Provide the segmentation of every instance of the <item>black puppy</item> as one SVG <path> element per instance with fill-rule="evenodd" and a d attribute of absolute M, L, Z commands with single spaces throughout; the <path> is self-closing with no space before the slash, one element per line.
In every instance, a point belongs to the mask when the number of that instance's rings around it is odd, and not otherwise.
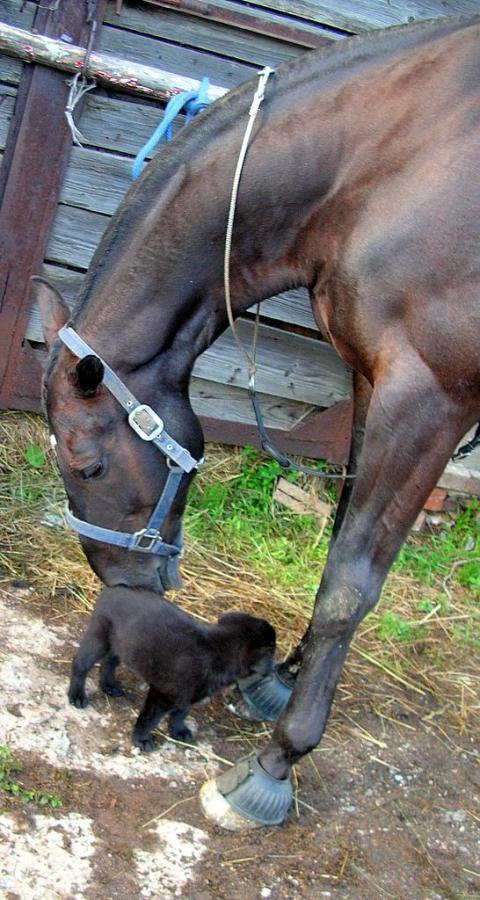
<path fill-rule="evenodd" d="M 266 676 L 272 671 L 276 637 L 274 628 L 266 621 L 241 612 L 232 612 L 222 615 L 214 625 L 203 624 L 153 592 L 120 586 L 103 590 L 98 598 L 87 629 L 74 658 L 68 695 L 70 702 L 78 708 L 84 708 L 88 702 L 85 692 L 85 681 L 88 673 L 96 662 L 103 660 L 100 671 L 100 686 L 105 693 L 117 697 L 124 693 L 114 673 L 121 661 L 150 685 L 147 697 L 133 730 L 133 743 L 144 751 L 155 750 L 151 733 L 163 716 L 169 713 L 169 734 L 177 740 L 191 741 L 192 735 L 184 721 L 191 705 L 211 696 L 237 680 L 255 672 Z"/>

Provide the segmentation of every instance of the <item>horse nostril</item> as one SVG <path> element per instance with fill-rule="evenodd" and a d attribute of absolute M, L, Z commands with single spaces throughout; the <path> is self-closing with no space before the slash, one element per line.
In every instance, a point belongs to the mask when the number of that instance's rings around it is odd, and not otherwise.
<path fill-rule="evenodd" d="M 85 480 L 92 478 L 96 478 L 103 474 L 104 470 L 104 466 L 102 462 L 96 462 L 91 464 L 78 472 L 81 478 Z"/>

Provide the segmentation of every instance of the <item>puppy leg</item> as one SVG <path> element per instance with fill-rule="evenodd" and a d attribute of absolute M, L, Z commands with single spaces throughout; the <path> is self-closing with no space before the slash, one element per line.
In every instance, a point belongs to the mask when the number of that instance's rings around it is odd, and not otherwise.
<path fill-rule="evenodd" d="M 177 708 L 170 711 L 168 731 L 171 737 L 179 741 L 190 743 L 195 739 L 191 731 L 186 724 L 184 720 L 189 711 L 189 708 Z"/>
<path fill-rule="evenodd" d="M 101 690 L 109 696 L 118 697 L 125 696 L 125 692 L 120 682 L 115 677 L 115 672 L 120 660 L 111 650 L 103 660 L 100 669 L 99 683 Z"/>
<path fill-rule="evenodd" d="M 170 711 L 172 707 L 160 693 L 152 686 L 150 686 L 144 705 L 136 722 L 133 731 L 132 738 L 134 745 L 138 747 L 145 752 L 153 752 L 156 748 L 156 744 L 152 737 L 151 733 L 158 724 L 162 717 Z"/>
<path fill-rule="evenodd" d="M 88 674 L 93 665 L 105 656 L 109 649 L 107 634 L 105 629 L 99 626 L 99 623 L 94 620 L 90 625 L 81 642 L 72 664 L 70 684 L 68 694 L 70 703 L 79 709 L 85 708 L 89 703 L 85 693 L 85 681 Z"/>

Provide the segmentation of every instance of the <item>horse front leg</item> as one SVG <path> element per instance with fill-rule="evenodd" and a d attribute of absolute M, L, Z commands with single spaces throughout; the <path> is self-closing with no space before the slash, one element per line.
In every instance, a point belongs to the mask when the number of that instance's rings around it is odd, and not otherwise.
<path fill-rule="evenodd" d="M 356 371 L 353 376 L 353 400 L 354 408 L 353 412 L 352 433 L 347 471 L 347 475 L 352 477 L 345 480 L 337 508 L 332 531 L 331 548 L 336 539 L 346 514 L 356 479 L 361 452 L 364 441 L 367 416 L 372 394 L 372 387 L 365 377 Z M 281 678 L 293 684 L 300 668 L 309 638 L 311 622 L 298 644 L 283 663 L 278 666 L 278 672 Z"/>
<path fill-rule="evenodd" d="M 288 702 L 296 678 L 301 665 L 310 634 L 310 624 L 304 635 L 285 661 L 279 664 L 273 674 L 265 678 L 251 677 L 239 683 L 240 690 L 249 710 L 257 718 L 272 721 L 276 720 Z M 361 451 L 364 439 L 366 419 L 372 392 L 371 384 L 359 373 L 354 373 L 353 384 L 353 399 L 354 407 L 352 429 L 352 435 L 347 473 L 351 477 L 345 481 L 333 525 L 332 540 L 336 538 L 346 513 L 355 481 Z"/>
<path fill-rule="evenodd" d="M 234 827 L 239 827 L 239 820 L 248 825 L 281 823 L 291 799 L 290 767 L 318 744 L 325 729 L 336 686 L 347 651 L 357 625 L 377 601 L 388 570 L 425 500 L 435 485 L 457 442 L 478 414 L 473 405 L 468 409 L 440 389 L 434 377 L 421 361 L 416 358 L 403 362 L 395 376 L 378 383 L 373 392 L 367 416 L 365 438 L 355 482 L 343 521 L 331 548 L 317 596 L 302 663 L 291 698 L 278 720 L 269 744 L 246 769 L 244 761 L 234 788 L 235 772 L 230 772 L 227 784 L 217 778 L 217 791 L 225 805 L 222 816 L 224 825 L 228 805 L 236 816 Z M 216 807 L 204 795 L 203 804 L 206 814 L 220 821 Z"/>
<path fill-rule="evenodd" d="M 372 386 L 362 374 L 355 372 L 353 376 L 353 400 L 354 408 L 353 412 L 352 433 L 347 471 L 347 476 L 353 476 L 345 480 L 338 504 L 332 531 L 332 540 L 336 539 L 346 514 L 354 486 L 365 436 L 365 431 L 368 411 L 372 394 Z"/>

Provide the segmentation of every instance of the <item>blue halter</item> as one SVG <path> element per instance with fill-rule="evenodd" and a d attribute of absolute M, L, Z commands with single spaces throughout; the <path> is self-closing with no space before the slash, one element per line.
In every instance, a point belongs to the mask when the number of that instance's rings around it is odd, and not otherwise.
<path fill-rule="evenodd" d="M 67 505 L 65 513 L 66 522 L 71 528 L 84 537 L 134 551 L 168 557 L 167 568 L 168 587 L 178 588 L 182 585 L 178 570 L 178 562 L 181 557 L 183 546 L 181 525 L 171 544 L 161 538 L 160 530 L 174 500 L 184 474 L 200 467 L 204 460 L 195 460 L 186 448 L 177 443 L 165 430 L 163 421 L 151 407 L 140 403 L 102 358 L 69 326 L 65 326 L 57 333 L 61 340 L 72 353 L 81 359 L 93 353 L 102 363 L 104 370 L 103 382 L 128 415 L 128 423 L 141 439 L 153 443 L 167 458 L 168 476 L 161 495 L 146 526 L 135 533 L 117 531 L 88 523 L 74 516 Z"/>

